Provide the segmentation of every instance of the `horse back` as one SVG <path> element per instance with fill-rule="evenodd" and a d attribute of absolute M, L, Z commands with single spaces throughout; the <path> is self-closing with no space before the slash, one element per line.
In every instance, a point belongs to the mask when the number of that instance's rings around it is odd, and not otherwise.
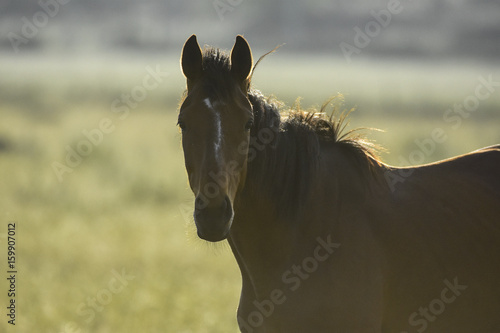
<path fill-rule="evenodd" d="M 492 146 L 461 156 L 435 163 L 404 170 L 409 175 L 403 184 L 386 197 L 382 196 L 372 214 L 374 223 L 372 227 L 387 260 L 385 270 L 386 283 L 385 306 L 386 311 L 385 326 L 420 331 L 429 328 L 428 332 L 452 331 L 457 332 L 491 332 L 500 330 L 500 320 L 497 315 L 500 310 L 500 206 L 500 146 Z M 421 308 L 431 312 L 422 314 Z M 456 292 L 449 295 L 450 290 Z"/>

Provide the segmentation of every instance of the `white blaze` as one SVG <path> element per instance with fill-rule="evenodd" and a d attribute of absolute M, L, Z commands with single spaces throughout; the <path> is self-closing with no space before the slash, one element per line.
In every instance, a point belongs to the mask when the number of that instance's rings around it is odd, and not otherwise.
<path fill-rule="evenodd" d="M 203 100 L 205 104 L 210 110 L 214 110 L 214 109 L 211 102 L 209 98 L 206 98 Z"/>
<path fill-rule="evenodd" d="M 209 98 L 206 98 L 203 100 L 208 109 L 212 111 L 214 113 L 215 123 L 216 135 L 216 139 L 214 145 L 215 154 L 217 161 L 221 161 L 222 136 L 222 132 L 221 121 L 220 113 L 216 111 L 211 102 Z"/>

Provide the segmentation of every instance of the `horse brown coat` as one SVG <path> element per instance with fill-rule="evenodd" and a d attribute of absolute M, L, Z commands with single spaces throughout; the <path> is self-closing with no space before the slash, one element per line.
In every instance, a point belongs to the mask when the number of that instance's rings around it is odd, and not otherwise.
<path fill-rule="evenodd" d="M 194 35 L 185 44 L 182 56 L 182 68 L 189 84 L 178 115 L 188 176 L 195 198 L 195 221 L 200 237 L 210 241 L 228 240 L 242 273 L 242 291 L 237 317 L 241 332 L 290 333 L 329 332 L 426 332 L 481 333 L 500 332 L 500 146 L 494 146 L 441 162 L 409 168 L 395 168 L 380 162 L 366 143 L 352 135 L 342 133 L 342 116 L 338 121 L 318 113 L 290 112 L 286 120 L 281 118 L 279 108 L 257 91 L 251 89 L 252 57 L 247 41 L 239 35 L 229 57 L 218 49 L 209 48 L 201 51 Z"/>

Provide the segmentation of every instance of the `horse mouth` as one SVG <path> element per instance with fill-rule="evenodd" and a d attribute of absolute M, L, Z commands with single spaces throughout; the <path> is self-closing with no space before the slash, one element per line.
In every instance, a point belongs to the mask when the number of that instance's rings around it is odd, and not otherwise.
<path fill-rule="evenodd" d="M 217 242 L 222 241 L 226 239 L 229 233 L 229 230 L 226 231 L 221 233 L 222 232 L 208 231 L 200 231 L 200 229 L 198 229 L 197 233 L 199 238 L 211 242 Z"/>
<path fill-rule="evenodd" d="M 195 224 L 196 224 L 198 237 L 207 241 L 216 242 L 226 239 L 232 224 L 234 214 L 230 200 L 227 198 L 219 205 L 215 207 L 206 207 L 200 208 L 195 206 L 194 216 Z"/>
<path fill-rule="evenodd" d="M 197 229 L 197 233 L 198 237 L 204 240 L 211 242 L 217 242 L 225 240 L 228 237 L 230 228 L 232 223 L 232 217 L 228 222 L 218 221 L 211 221 L 198 218 L 198 220 L 195 216 L 195 221 Z"/>

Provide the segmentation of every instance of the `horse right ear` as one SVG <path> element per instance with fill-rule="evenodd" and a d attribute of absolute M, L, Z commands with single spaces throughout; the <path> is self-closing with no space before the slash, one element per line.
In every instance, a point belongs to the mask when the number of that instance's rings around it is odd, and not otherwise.
<path fill-rule="evenodd" d="M 193 34 L 185 43 L 182 51 L 181 60 L 181 65 L 183 73 L 187 80 L 188 90 L 190 89 L 196 80 L 198 80 L 201 76 L 203 71 L 202 60 L 202 52 L 199 45 L 197 41 L 196 35 Z"/>
<path fill-rule="evenodd" d="M 231 72 L 236 80 L 237 80 L 245 86 L 244 92 L 248 87 L 249 79 L 252 68 L 253 61 L 252 57 L 252 53 L 249 44 L 243 36 L 237 35 L 235 43 L 231 51 Z"/>

